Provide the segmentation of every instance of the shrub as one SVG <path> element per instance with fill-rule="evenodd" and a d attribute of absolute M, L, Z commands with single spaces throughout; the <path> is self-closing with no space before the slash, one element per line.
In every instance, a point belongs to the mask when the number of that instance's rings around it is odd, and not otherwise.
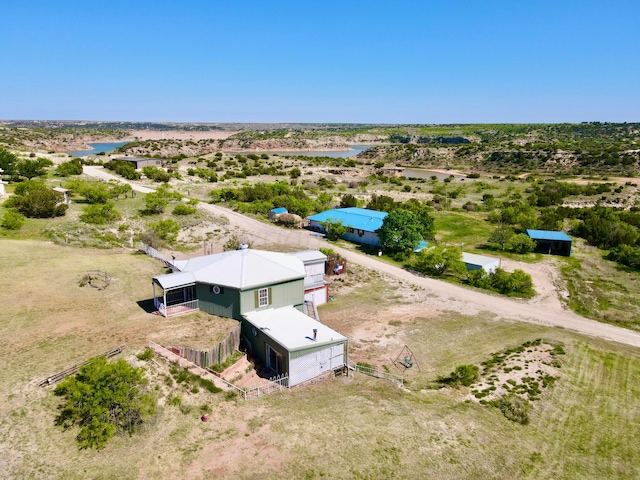
<path fill-rule="evenodd" d="M 180 230 L 180 226 L 174 221 L 170 219 L 162 220 L 157 222 L 149 224 L 152 231 L 158 238 L 172 243 L 176 241 L 178 234 Z"/>
<path fill-rule="evenodd" d="M 454 386 L 458 386 L 462 385 L 467 387 L 470 386 L 478 380 L 479 376 L 479 370 L 477 366 L 471 365 L 460 365 L 451 373 L 449 377 L 439 378 L 438 383 L 448 384 Z"/>
<path fill-rule="evenodd" d="M 154 351 L 150 348 L 146 348 L 145 350 L 137 355 L 138 360 L 144 360 L 144 361 L 152 359 L 154 355 Z"/>
<path fill-rule="evenodd" d="M 57 193 L 45 188 L 39 188 L 22 195 L 15 194 L 6 206 L 13 206 L 21 213 L 27 217 L 32 218 L 50 218 L 64 215 L 68 207 L 66 204 L 59 203 L 60 197 Z"/>
<path fill-rule="evenodd" d="M 505 246 L 507 250 L 520 254 L 524 254 L 528 253 L 533 252 L 536 246 L 536 242 L 528 236 L 524 234 L 520 234 L 510 237 Z"/>
<path fill-rule="evenodd" d="M 9 209 L 4 214 L 0 223 L 0 226 L 8 230 L 19 230 L 23 225 L 26 217 L 14 209 Z"/>
<path fill-rule="evenodd" d="M 529 415 L 531 408 L 530 403 L 514 394 L 510 394 L 493 401 L 489 403 L 498 408 L 507 419 L 526 426 L 529 422 Z"/>
<path fill-rule="evenodd" d="M 121 218 L 120 213 L 116 210 L 114 202 L 110 201 L 104 204 L 93 204 L 85 206 L 83 212 L 80 216 L 80 220 L 86 223 L 95 224 L 104 224 L 112 222 Z"/>
<path fill-rule="evenodd" d="M 91 360 L 85 365 L 81 367 L 77 375 L 67 378 L 55 388 L 55 395 L 64 397 L 56 423 L 66 429 L 76 425 L 80 427 L 77 439 L 81 448 L 104 448 L 109 439 L 120 429 L 130 434 L 134 433 L 147 418 L 155 413 L 156 399 L 152 394 L 146 392 L 147 381 L 143 369 L 133 367 L 121 359 L 109 363 L 105 357 L 99 357 Z"/>
<path fill-rule="evenodd" d="M 131 180 L 139 180 L 141 175 L 130 162 L 119 160 L 113 160 L 104 164 L 105 168 L 111 170 L 125 178 Z"/>
<path fill-rule="evenodd" d="M 180 203 L 175 206 L 172 213 L 175 215 L 190 215 L 195 213 L 196 211 L 196 206 Z"/>
<path fill-rule="evenodd" d="M 74 175 L 79 175 L 83 173 L 83 168 L 80 159 L 73 159 L 73 160 L 59 164 L 56 170 L 56 173 L 61 176 L 66 177 Z"/>
<path fill-rule="evenodd" d="M 154 166 L 145 166 L 142 170 L 144 175 L 149 179 L 159 183 L 163 182 L 165 183 L 170 181 L 171 176 L 164 170 Z"/>

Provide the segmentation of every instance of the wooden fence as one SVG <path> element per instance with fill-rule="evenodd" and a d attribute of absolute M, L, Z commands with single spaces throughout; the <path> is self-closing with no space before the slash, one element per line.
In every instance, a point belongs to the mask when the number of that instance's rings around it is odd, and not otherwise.
<path fill-rule="evenodd" d="M 238 322 L 238 326 L 231 332 L 217 345 L 208 350 L 199 350 L 186 347 L 177 346 L 173 347 L 166 347 L 174 353 L 201 367 L 208 367 L 217 363 L 222 363 L 232 354 L 239 349 L 240 343 L 240 336 L 241 326 Z"/>
<path fill-rule="evenodd" d="M 70 375 L 75 375 L 79 370 L 83 366 L 88 364 L 90 360 L 86 361 L 78 364 L 64 370 L 56 373 L 43 380 L 38 383 L 38 386 L 42 387 L 46 386 L 51 385 L 58 382 L 66 377 Z M 107 358 L 110 358 L 121 353 L 123 351 L 124 345 L 123 345 L 107 351 L 103 354 L 98 356 L 103 356 Z M 91 358 L 97 358 L 96 356 Z"/>

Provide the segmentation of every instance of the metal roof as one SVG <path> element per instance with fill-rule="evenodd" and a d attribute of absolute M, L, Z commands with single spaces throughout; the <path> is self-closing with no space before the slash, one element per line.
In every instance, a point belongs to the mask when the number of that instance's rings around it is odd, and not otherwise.
<path fill-rule="evenodd" d="M 190 272 L 196 282 L 225 286 L 242 290 L 259 286 L 268 285 L 291 280 L 304 278 L 306 274 L 303 262 L 298 258 L 289 254 L 249 249 L 244 249 L 197 257 L 186 260 L 174 260 L 173 265 L 183 273 Z M 175 273 L 153 278 L 167 277 L 180 274 Z"/>
<path fill-rule="evenodd" d="M 353 207 L 328 210 L 308 217 L 308 220 L 320 222 L 326 222 L 329 220 L 336 220 L 341 222 L 343 226 L 365 231 L 374 232 L 382 226 L 384 218 L 389 214 L 383 212 Z"/>
<path fill-rule="evenodd" d="M 306 251 L 293 252 L 289 254 L 296 257 L 305 263 L 310 262 L 322 261 L 326 261 L 327 256 L 318 250 L 304 250 Z"/>
<path fill-rule="evenodd" d="M 476 265 L 481 266 L 486 266 L 491 265 L 496 263 L 500 264 L 500 259 L 498 258 L 469 253 L 463 251 L 462 256 L 462 261 L 466 264 Z"/>
<path fill-rule="evenodd" d="M 292 306 L 248 312 L 242 315 L 248 322 L 281 345 L 289 351 L 303 350 L 307 348 L 333 344 L 347 341 L 347 338 L 329 327 L 306 315 Z M 316 341 L 313 340 L 313 329 L 317 330 Z"/>
<path fill-rule="evenodd" d="M 288 210 L 284 207 L 277 207 L 279 208 L 275 208 L 271 209 L 271 212 L 275 214 L 288 213 Z"/>
<path fill-rule="evenodd" d="M 153 276 L 153 280 L 164 289 L 169 289 L 174 288 L 180 286 L 184 286 L 196 283 L 195 282 L 195 278 L 192 272 L 178 272 L 176 273 L 167 274 L 154 277 Z"/>
<path fill-rule="evenodd" d="M 542 240 L 563 241 L 567 241 L 571 242 L 573 240 L 565 232 L 555 231 L 539 230 L 535 230 L 527 229 L 527 235 L 531 238 L 535 240 Z"/>

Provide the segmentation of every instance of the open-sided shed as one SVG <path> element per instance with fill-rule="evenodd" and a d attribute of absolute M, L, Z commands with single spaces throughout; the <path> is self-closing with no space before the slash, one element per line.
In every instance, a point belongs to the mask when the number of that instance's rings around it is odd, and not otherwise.
<path fill-rule="evenodd" d="M 558 231 L 536 230 L 528 229 L 526 233 L 532 239 L 536 242 L 536 247 L 535 251 L 539 253 L 561 255 L 570 257 L 572 245 L 572 239 L 564 232 Z"/>

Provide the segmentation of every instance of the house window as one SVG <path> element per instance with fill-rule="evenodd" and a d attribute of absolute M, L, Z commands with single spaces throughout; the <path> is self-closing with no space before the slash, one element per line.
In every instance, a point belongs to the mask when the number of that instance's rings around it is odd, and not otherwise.
<path fill-rule="evenodd" d="M 364 236 L 364 232 L 363 230 L 359 230 L 358 233 L 359 236 Z"/>
<path fill-rule="evenodd" d="M 269 303 L 269 290 L 268 288 L 264 288 L 259 290 L 258 295 L 258 307 L 263 307 L 268 305 Z"/>
<path fill-rule="evenodd" d="M 354 233 L 354 229 L 352 228 L 348 228 L 348 233 Z"/>

